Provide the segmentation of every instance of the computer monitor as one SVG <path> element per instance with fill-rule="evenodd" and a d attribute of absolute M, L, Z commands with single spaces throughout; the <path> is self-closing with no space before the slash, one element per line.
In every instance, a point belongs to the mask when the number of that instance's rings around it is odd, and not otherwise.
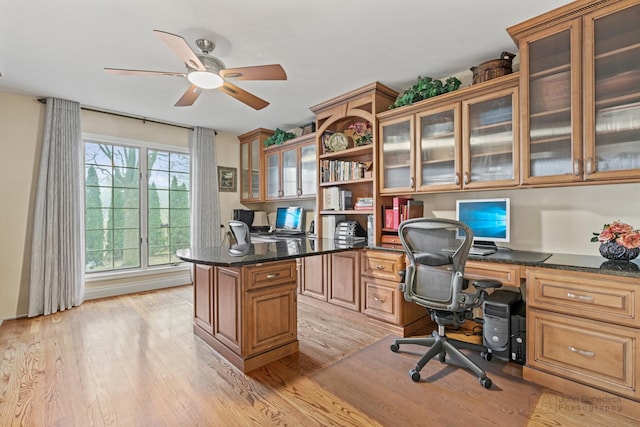
<path fill-rule="evenodd" d="M 275 231 L 287 231 L 304 232 L 304 211 L 302 207 L 278 207 L 276 212 Z"/>
<path fill-rule="evenodd" d="M 474 237 L 474 246 L 479 247 L 496 247 L 496 242 L 501 243 L 510 241 L 510 198 L 497 198 L 495 199 L 479 199 L 457 200 L 456 205 L 456 219 L 466 224 L 472 230 Z"/>

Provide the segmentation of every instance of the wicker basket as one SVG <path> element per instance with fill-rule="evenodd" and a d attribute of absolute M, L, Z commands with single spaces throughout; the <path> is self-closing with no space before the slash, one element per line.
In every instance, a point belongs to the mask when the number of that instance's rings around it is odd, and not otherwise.
<path fill-rule="evenodd" d="M 512 62 L 515 54 L 504 51 L 501 54 L 499 59 L 490 60 L 469 69 L 473 72 L 473 84 L 479 83 L 512 73 Z"/>

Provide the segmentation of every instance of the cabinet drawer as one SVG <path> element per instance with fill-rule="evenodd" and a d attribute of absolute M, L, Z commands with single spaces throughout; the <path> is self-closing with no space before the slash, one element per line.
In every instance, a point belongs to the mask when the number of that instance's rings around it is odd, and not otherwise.
<path fill-rule="evenodd" d="M 542 370 L 586 384 L 634 398 L 640 397 L 635 378 L 640 360 L 638 349 L 639 330 L 579 319 L 573 317 L 531 309 L 527 312 L 527 331 L 531 331 L 527 341 L 527 360 L 530 367 Z"/>
<path fill-rule="evenodd" d="M 294 259 L 290 261 L 274 262 L 245 267 L 245 282 L 247 289 L 256 289 L 286 283 L 297 281 L 296 268 L 296 263 Z"/>
<path fill-rule="evenodd" d="M 404 257 L 404 253 L 399 253 L 380 251 L 365 251 L 364 255 L 362 258 L 362 275 L 388 280 L 395 282 L 401 282 L 401 277 L 399 272 L 405 268 Z"/>
<path fill-rule="evenodd" d="M 398 288 L 398 283 L 363 276 L 362 281 L 364 294 L 363 309 L 363 313 L 371 317 L 391 323 L 397 324 L 400 319 L 400 299 L 403 297 Z"/>
<path fill-rule="evenodd" d="M 520 266 L 516 265 L 475 261 L 466 261 L 464 277 L 471 279 L 492 279 L 500 281 L 505 286 L 520 287 Z"/>
<path fill-rule="evenodd" d="M 640 319 L 636 312 L 640 304 L 640 280 L 632 278 L 577 272 L 563 272 L 559 270 L 539 269 L 527 269 L 527 304 L 531 307 L 535 307 L 597 320 L 636 327 L 640 326 Z"/>

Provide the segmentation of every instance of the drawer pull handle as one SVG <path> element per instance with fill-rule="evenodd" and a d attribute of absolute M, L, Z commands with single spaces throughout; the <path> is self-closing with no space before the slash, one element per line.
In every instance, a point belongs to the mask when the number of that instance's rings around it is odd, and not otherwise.
<path fill-rule="evenodd" d="M 271 274 L 267 274 L 267 279 L 272 279 L 276 278 L 280 276 L 280 273 L 269 273 Z"/>
<path fill-rule="evenodd" d="M 375 268 L 379 270 L 384 270 L 385 268 L 385 266 L 383 265 L 375 265 Z"/>
<path fill-rule="evenodd" d="M 594 299 L 594 297 L 593 296 L 583 295 L 579 295 L 572 293 L 567 293 L 567 297 L 584 301 L 593 301 Z"/>
<path fill-rule="evenodd" d="M 380 298 L 376 296 L 374 296 L 374 300 L 377 302 L 379 302 L 384 303 L 385 301 L 385 299 Z"/>
<path fill-rule="evenodd" d="M 582 350 L 574 347 L 572 346 L 568 346 L 568 349 L 572 352 L 577 353 L 583 356 L 590 357 L 594 357 L 595 355 L 595 353 L 591 351 Z"/>

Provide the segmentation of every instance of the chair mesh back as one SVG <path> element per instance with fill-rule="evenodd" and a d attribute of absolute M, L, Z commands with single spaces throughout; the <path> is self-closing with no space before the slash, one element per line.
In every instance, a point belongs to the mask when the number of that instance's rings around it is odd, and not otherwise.
<path fill-rule="evenodd" d="M 461 292 L 461 277 L 464 273 L 465 262 L 473 239 L 472 233 L 465 224 L 454 220 L 420 218 L 403 222 L 400 227 L 399 234 L 402 243 L 414 272 L 412 283 L 407 284 L 413 292 L 412 298 L 419 304 L 432 308 L 448 310 L 455 310 L 458 305 L 456 292 Z"/>
<path fill-rule="evenodd" d="M 228 223 L 230 229 L 237 244 L 241 245 L 245 244 L 247 245 L 251 243 L 250 236 L 250 230 L 247 224 L 241 221 L 234 220 L 230 220 Z"/>

